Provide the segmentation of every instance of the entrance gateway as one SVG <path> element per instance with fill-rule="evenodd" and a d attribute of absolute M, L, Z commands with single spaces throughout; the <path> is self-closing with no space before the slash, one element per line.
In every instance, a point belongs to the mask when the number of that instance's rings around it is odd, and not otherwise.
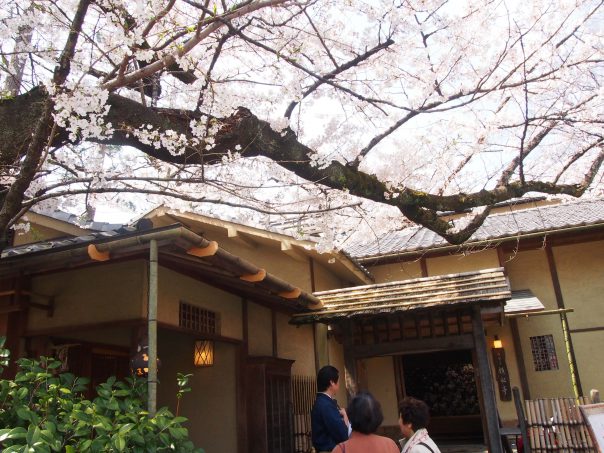
<path fill-rule="evenodd" d="M 471 350 L 458 350 L 412 354 L 393 356 L 395 377 L 397 385 L 397 400 L 408 395 L 425 401 L 431 409 L 430 435 L 435 439 L 469 441 L 479 444 L 483 439 L 483 433 L 480 415 L 480 404 L 475 376 L 475 368 Z"/>
<path fill-rule="evenodd" d="M 444 430 L 442 424 L 455 425 L 453 417 L 468 417 L 465 421 L 475 420 L 471 430 L 462 429 L 447 434 L 457 436 L 480 435 L 481 430 L 491 453 L 502 452 L 499 423 L 484 331 L 485 325 L 502 322 L 505 302 L 511 298 L 510 287 L 502 268 L 494 269 L 349 288 L 315 293 L 323 303 L 323 308 L 295 315 L 290 322 L 297 324 L 322 322 L 329 325 L 336 338 L 343 346 L 347 390 L 351 394 L 360 389 L 368 389 L 376 394 L 366 376 L 371 373 L 372 359 L 393 356 L 393 384 L 397 399 L 409 395 L 428 400 L 437 397 L 429 394 L 438 388 L 451 404 L 463 394 L 471 393 L 471 375 L 475 378 L 476 400 L 479 408 L 478 417 L 474 414 L 476 407 L 473 403 L 457 404 L 457 410 L 467 414 L 435 416 L 430 430 Z M 428 383 L 429 379 L 421 380 L 421 373 L 434 373 L 435 359 L 444 359 L 441 363 L 458 385 L 467 377 L 463 390 L 452 388 L 456 385 L 452 382 Z M 463 376 L 453 377 L 461 372 Z M 439 412 L 445 411 L 437 406 Z M 393 437 L 401 435 L 392 433 Z"/>

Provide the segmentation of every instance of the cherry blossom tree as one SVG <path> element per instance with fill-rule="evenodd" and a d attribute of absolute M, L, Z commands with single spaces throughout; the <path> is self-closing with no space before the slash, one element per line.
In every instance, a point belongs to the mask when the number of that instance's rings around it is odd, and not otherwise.
<path fill-rule="evenodd" d="M 404 218 L 432 229 L 454 244 L 464 242 L 483 222 L 493 204 L 532 192 L 577 196 L 600 191 L 603 169 L 603 2 L 599 0 L 544 0 L 525 2 L 514 0 L 250 0 L 9 0 L 0 13 L 0 86 L 4 87 L 0 101 L 1 237 L 29 209 L 84 196 L 90 209 L 102 194 L 146 194 L 190 203 L 220 203 L 264 212 L 299 213 L 361 212 L 374 216 L 374 202 L 396 208 Z M 438 212 L 475 210 L 463 224 L 452 225 L 439 217 Z M 319 225 L 337 228 L 323 219 Z"/>

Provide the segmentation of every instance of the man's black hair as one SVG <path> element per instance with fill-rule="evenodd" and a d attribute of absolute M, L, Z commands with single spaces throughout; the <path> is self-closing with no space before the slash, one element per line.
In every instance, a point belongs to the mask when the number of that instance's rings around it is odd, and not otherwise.
<path fill-rule="evenodd" d="M 383 415 L 380 403 L 368 392 L 360 392 L 352 398 L 347 408 L 347 412 L 351 426 L 353 431 L 359 432 L 365 434 L 374 434 L 383 421 Z"/>
<path fill-rule="evenodd" d="M 429 409 L 427 405 L 424 401 L 411 397 L 405 397 L 399 404 L 399 414 L 402 418 L 404 423 L 411 423 L 413 432 L 426 427 L 429 421 Z"/>
<path fill-rule="evenodd" d="M 325 392 L 329 387 L 332 381 L 335 383 L 337 383 L 339 379 L 339 373 L 337 369 L 331 365 L 327 365 L 320 369 L 317 375 L 317 392 Z"/>

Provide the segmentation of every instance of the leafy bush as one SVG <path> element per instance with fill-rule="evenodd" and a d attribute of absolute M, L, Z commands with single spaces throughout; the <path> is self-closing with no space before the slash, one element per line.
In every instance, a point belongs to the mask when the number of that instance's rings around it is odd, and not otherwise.
<path fill-rule="evenodd" d="M 129 377 L 124 383 L 111 378 L 97 388 L 98 397 L 91 401 L 84 398 L 82 392 L 87 388 L 88 380 L 76 377 L 70 373 L 57 373 L 60 362 L 52 358 L 42 357 L 36 360 L 20 359 L 18 363 L 20 369 L 14 380 L 0 380 L 0 450 L 5 453 L 24 452 L 30 453 L 63 452 L 69 453 L 82 452 L 166 452 L 171 451 L 186 452 L 203 452 L 188 441 L 188 430 L 182 426 L 187 419 L 183 417 L 174 417 L 167 408 L 160 408 L 154 417 L 150 417 L 145 409 L 146 397 L 146 380 Z M 0 373 L 6 364 L 7 352 L 3 347 L 4 340 L 0 337 Z"/>

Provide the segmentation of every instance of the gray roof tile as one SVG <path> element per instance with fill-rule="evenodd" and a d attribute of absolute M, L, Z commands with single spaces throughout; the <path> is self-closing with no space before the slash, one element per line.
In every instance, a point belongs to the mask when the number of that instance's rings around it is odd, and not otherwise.
<path fill-rule="evenodd" d="M 530 233 L 548 232 L 573 227 L 604 224 L 604 198 L 573 201 L 561 204 L 538 207 L 506 213 L 493 214 L 487 218 L 483 224 L 470 238 L 467 243 L 493 240 L 507 238 Z M 399 231 L 388 233 L 372 244 L 356 244 L 347 248 L 349 254 L 358 259 L 368 258 L 407 252 L 419 251 L 451 245 L 441 237 L 427 228 L 414 226 Z"/>

